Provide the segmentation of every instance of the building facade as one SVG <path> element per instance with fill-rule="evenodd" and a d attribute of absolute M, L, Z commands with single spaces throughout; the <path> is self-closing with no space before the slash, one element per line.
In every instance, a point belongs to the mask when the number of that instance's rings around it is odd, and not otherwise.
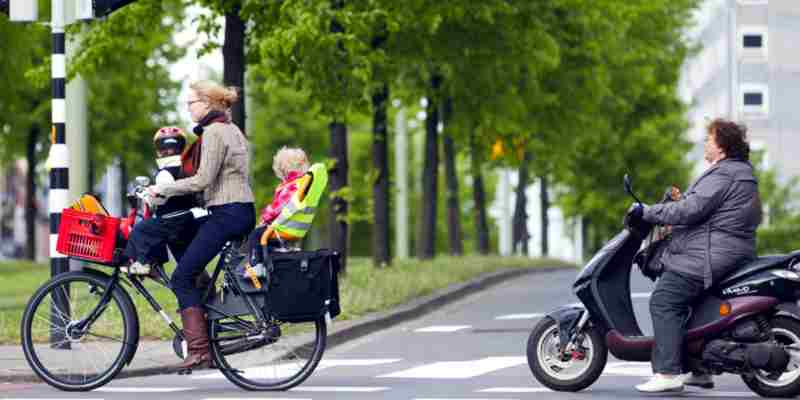
<path fill-rule="evenodd" d="M 698 14 L 697 25 L 689 35 L 691 40 L 700 47 L 698 52 L 683 65 L 679 87 L 681 96 L 689 106 L 688 117 L 690 124 L 689 139 L 696 144 L 691 156 L 701 166 L 705 126 L 709 120 L 718 117 L 733 119 L 747 125 L 752 148 L 764 151 L 766 165 L 776 168 L 781 179 L 800 175 L 800 158 L 794 153 L 800 146 L 800 52 L 796 49 L 800 41 L 800 0 L 708 0 Z"/>

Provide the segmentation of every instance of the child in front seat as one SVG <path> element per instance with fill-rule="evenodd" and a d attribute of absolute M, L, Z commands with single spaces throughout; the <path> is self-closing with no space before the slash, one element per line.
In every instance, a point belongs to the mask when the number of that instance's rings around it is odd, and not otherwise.
<path fill-rule="evenodd" d="M 262 236 L 281 213 L 282 209 L 291 201 L 292 197 L 298 189 L 298 181 L 309 171 L 309 161 L 303 149 L 283 147 L 276 154 L 273 159 L 273 170 L 281 182 L 275 190 L 272 202 L 263 209 L 259 225 L 249 236 L 249 265 L 256 266 L 263 263 L 263 254 L 261 250 L 260 241 Z M 291 241 L 291 238 L 282 237 L 275 235 L 274 239 L 282 241 Z"/>
<path fill-rule="evenodd" d="M 151 265 L 155 263 L 162 263 L 168 260 L 166 249 L 167 243 L 175 243 L 190 226 L 193 222 L 194 218 L 190 210 L 197 205 L 193 194 L 170 197 L 165 203 L 157 206 L 153 217 L 137 223 L 131 233 L 125 249 L 125 254 L 133 263 L 128 267 L 122 267 L 123 272 L 138 275 L 149 275 L 151 271 Z M 156 184 L 174 181 L 183 177 L 181 156 L 186 146 L 186 136 L 182 129 L 175 127 L 164 127 L 157 131 L 153 139 L 157 157 L 156 161 L 159 169 L 155 178 Z M 181 256 L 176 254 L 177 259 Z"/>

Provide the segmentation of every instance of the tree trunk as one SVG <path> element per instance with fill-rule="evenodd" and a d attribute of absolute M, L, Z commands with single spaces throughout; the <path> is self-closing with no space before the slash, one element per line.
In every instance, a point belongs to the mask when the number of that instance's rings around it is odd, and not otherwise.
<path fill-rule="evenodd" d="M 544 258 L 549 255 L 549 239 L 548 235 L 549 225 L 548 212 L 550 204 L 548 190 L 548 179 L 547 174 L 543 174 L 540 178 L 541 225 L 541 253 Z"/>
<path fill-rule="evenodd" d="M 417 258 L 422 259 L 430 259 L 435 256 L 436 240 L 437 205 L 438 183 L 438 167 L 439 163 L 438 142 L 439 106 L 436 99 L 441 81 L 441 76 L 435 75 L 431 79 L 431 92 L 428 97 L 428 101 L 426 121 L 426 137 L 424 166 L 422 180 L 422 201 L 421 208 L 422 214 L 419 239 L 417 243 Z"/>
<path fill-rule="evenodd" d="M 447 189 L 448 229 L 448 233 L 449 251 L 451 255 L 463 255 L 464 251 L 463 246 L 463 241 L 459 195 L 459 186 L 455 161 L 456 155 L 456 151 L 451 129 L 449 126 L 452 114 L 452 99 L 448 98 L 445 102 L 443 110 L 443 121 L 445 129 L 444 139 L 444 147 L 445 169 Z"/>
<path fill-rule="evenodd" d="M 388 168 L 387 125 L 387 106 L 389 94 L 388 86 L 385 84 L 372 94 L 373 118 L 373 132 L 372 155 L 373 168 L 376 174 L 373 186 L 374 215 L 373 228 L 373 261 L 375 266 L 380 267 L 388 265 L 390 261 L 389 248 L 389 191 Z"/>
<path fill-rule="evenodd" d="M 236 4 L 225 15 L 225 34 L 223 48 L 223 54 L 224 60 L 223 79 L 225 86 L 232 86 L 239 89 L 239 101 L 234 104 L 231 110 L 233 122 L 244 132 L 245 126 L 245 72 L 246 68 L 245 51 L 245 33 L 246 25 L 240 16 L 241 4 Z"/>
<path fill-rule="evenodd" d="M 529 152 L 525 151 L 518 170 L 518 184 L 516 190 L 516 199 L 515 208 L 513 216 L 512 241 L 512 247 L 515 253 L 518 253 L 524 256 L 528 256 L 528 245 L 530 237 L 527 227 L 527 202 L 526 189 L 530 181 L 529 172 Z"/>
<path fill-rule="evenodd" d="M 329 177 L 330 189 L 333 194 L 331 201 L 330 224 L 330 241 L 331 247 L 342 254 L 342 273 L 346 272 L 346 260 L 348 245 L 348 224 L 346 219 L 348 211 L 348 204 L 346 200 L 338 194 L 338 191 L 348 186 L 348 147 L 347 128 L 345 124 L 341 122 L 334 121 L 329 125 L 330 131 L 330 158 L 334 160 L 334 165 L 330 172 Z"/>
<path fill-rule="evenodd" d="M 24 255 L 26 259 L 35 260 L 36 256 L 36 218 L 37 214 L 36 195 L 36 183 L 35 179 L 36 175 L 36 146 L 39 137 L 40 131 L 38 126 L 34 124 L 29 131 L 26 146 L 27 171 L 26 176 L 25 205 L 26 242 Z"/>
<path fill-rule="evenodd" d="M 477 239 L 477 249 L 480 254 L 485 255 L 489 254 L 489 233 L 487 221 L 486 206 L 486 199 L 482 174 L 482 149 L 478 148 L 477 139 L 473 129 L 470 133 L 470 140 L 471 172 L 473 179 L 473 198 L 475 210 L 475 224 Z"/>

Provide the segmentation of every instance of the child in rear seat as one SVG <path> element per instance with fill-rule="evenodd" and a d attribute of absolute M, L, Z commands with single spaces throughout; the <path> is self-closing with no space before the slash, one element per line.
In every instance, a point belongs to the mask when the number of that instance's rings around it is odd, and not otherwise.
<path fill-rule="evenodd" d="M 275 190 L 272 202 L 263 209 L 259 225 L 249 236 L 249 265 L 256 266 L 263 263 L 263 255 L 260 244 L 261 237 L 280 214 L 282 210 L 291 200 L 293 195 L 298 189 L 298 180 L 308 172 L 309 162 L 306 154 L 302 149 L 283 147 L 276 154 L 273 159 L 273 170 L 281 182 Z M 268 238 L 285 242 L 292 239 L 278 236 Z"/>

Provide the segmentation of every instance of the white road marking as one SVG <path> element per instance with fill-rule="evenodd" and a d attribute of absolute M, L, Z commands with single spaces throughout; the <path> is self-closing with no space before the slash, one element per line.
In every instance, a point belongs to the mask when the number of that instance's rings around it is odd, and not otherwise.
<path fill-rule="evenodd" d="M 490 388 L 476 391 L 482 393 L 531 393 L 552 392 L 552 390 L 548 388 L 540 387 L 499 387 L 495 388 Z"/>
<path fill-rule="evenodd" d="M 471 328 L 471 325 L 442 325 L 438 326 L 433 326 L 417 329 L 413 332 L 422 333 L 430 333 L 451 332 L 455 332 L 457 331 Z"/>
<path fill-rule="evenodd" d="M 391 389 L 388 387 L 368 387 L 346 386 L 298 386 L 289 390 L 291 391 L 302 392 L 376 392 L 385 391 Z"/>
<path fill-rule="evenodd" d="M 322 359 L 317 369 L 324 368 L 344 366 L 369 366 L 393 363 L 398 362 L 403 360 L 398 358 L 391 359 Z"/>
<path fill-rule="evenodd" d="M 529 314 L 512 314 L 495 317 L 495 320 L 510 320 L 531 319 L 539 318 L 545 315 L 541 313 L 531 313 Z"/>
<path fill-rule="evenodd" d="M 223 398 L 206 398 L 202 400 L 313 400 L 309 398 L 291 398 L 283 397 L 279 398 L 275 397 L 260 397 L 242 398 L 228 397 Z"/>
<path fill-rule="evenodd" d="M 639 377 L 648 377 L 653 376 L 651 364 L 646 362 L 614 362 L 608 364 L 604 370 L 602 375 L 617 375 Z"/>
<path fill-rule="evenodd" d="M 489 357 L 481 359 L 467 361 L 451 362 L 437 362 L 393 373 L 378 376 L 378 378 L 410 378 L 433 379 L 465 379 L 489 373 L 494 371 L 519 365 L 525 364 L 527 361 L 526 357 Z"/>
<path fill-rule="evenodd" d="M 178 387 L 154 387 L 150 388 L 126 387 L 104 387 L 92 390 L 98 392 L 123 393 L 133 393 L 137 392 L 142 393 L 152 393 L 171 392 L 175 392 L 192 390 L 194 388 Z"/>
<path fill-rule="evenodd" d="M 413 400 L 517 400 L 515 399 L 494 399 L 470 398 L 416 398 Z"/>
<path fill-rule="evenodd" d="M 244 368 L 243 370 L 245 375 L 252 379 L 268 379 L 287 378 L 297 373 L 302 365 L 298 364 L 288 365 L 275 365 Z M 385 364 L 401 361 L 403 359 L 323 359 L 317 367 L 315 373 L 321 370 L 334 367 L 349 366 L 369 366 Z M 192 379 L 226 379 L 221 372 L 208 373 L 210 374 L 193 376 Z"/>
<path fill-rule="evenodd" d="M 652 293 L 653 292 L 636 292 L 631 294 L 631 298 L 633 299 L 650 298 Z"/>
<path fill-rule="evenodd" d="M 714 391 L 696 391 L 698 392 L 690 391 L 686 391 L 682 394 L 685 396 L 698 397 L 758 397 L 757 394 L 750 392 L 736 392 Z"/>

